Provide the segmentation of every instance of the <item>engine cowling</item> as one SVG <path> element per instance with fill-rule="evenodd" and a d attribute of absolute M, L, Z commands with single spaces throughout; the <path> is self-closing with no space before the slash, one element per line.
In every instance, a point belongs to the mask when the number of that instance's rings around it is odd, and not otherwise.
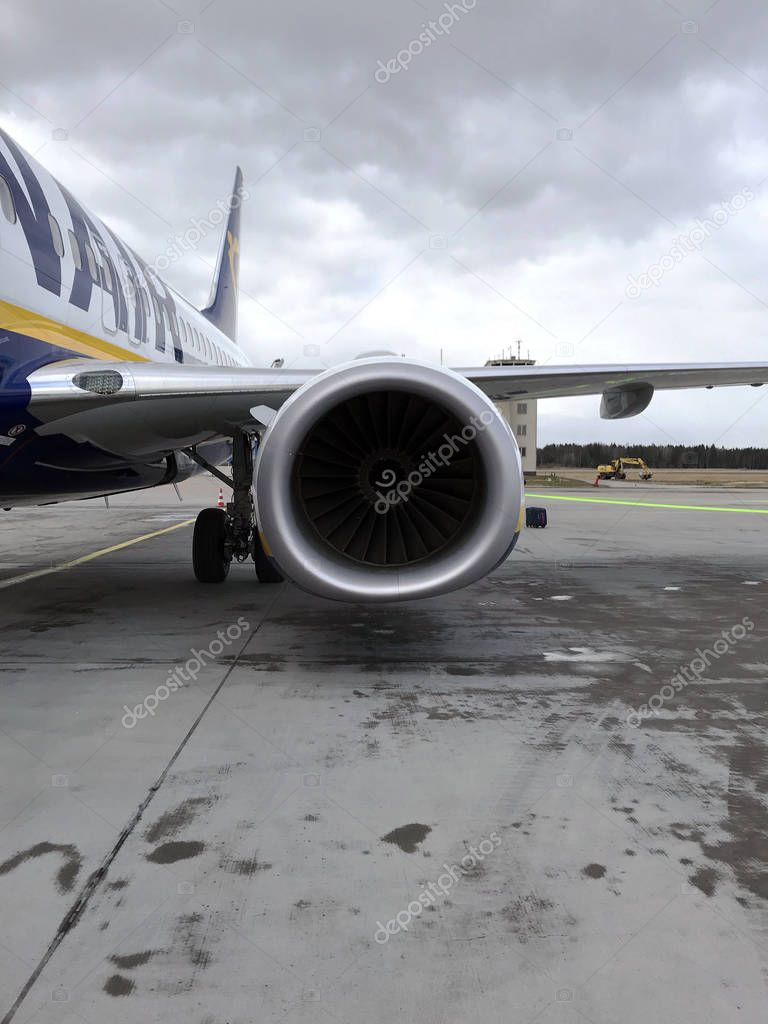
<path fill-rule="evenodd" d="M 429 597 L 466 586 L 491 572 L 513 549 L 522 522 L 523 478 L 518 447 L 509 427 L 482 391 L 456 373 L 400 359 L 359 359 L 315 377 L 294 393 L 273 419 L 262 439 L 254 473 L 255 495 L 260 532 L 266 549 L 285 575 L 308 592 L 337 600 L 379 602 Z"/>

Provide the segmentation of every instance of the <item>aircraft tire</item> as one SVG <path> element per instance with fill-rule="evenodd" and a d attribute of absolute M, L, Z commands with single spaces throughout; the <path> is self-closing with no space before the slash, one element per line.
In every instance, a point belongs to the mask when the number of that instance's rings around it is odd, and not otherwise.
<path fill-rule="evenodd" d="M 227 555 L 225 546 L 226 538 L 226 512 L 221 508 L 208 508 L 200 511 L 195 522 L 193 537 L 193 568 L 197 580 L 203 583 L 219 583 L 225 580 L 229 571 L 230 559 Z"/>

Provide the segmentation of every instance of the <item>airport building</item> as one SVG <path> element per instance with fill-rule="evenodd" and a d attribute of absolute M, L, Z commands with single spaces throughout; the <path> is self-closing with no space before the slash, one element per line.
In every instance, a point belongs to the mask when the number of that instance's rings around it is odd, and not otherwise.
<path fill-rule="evenodd" d="M 535 474 L 537 466 L 537 401 L 529 398 L 524 397 L 498 401 L 496 405 L 502 415 L 508 422 L 517 440 L 521 452 L 523 469 L 526 474 Z M 512 355 L 511 349 L 508 356 L 487 361 L 486 366 L 508 367 L 513 366 L 530 366 L 536 364 L 534 359 L 520 357 L 520 345 L 518 341 L 518 355 Z"/>

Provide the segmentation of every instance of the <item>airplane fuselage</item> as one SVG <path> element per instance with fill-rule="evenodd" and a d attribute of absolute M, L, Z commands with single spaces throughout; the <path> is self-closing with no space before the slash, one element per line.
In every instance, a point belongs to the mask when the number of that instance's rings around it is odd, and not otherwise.
<path fill-rule="evenodd" d="M 135 462 L 64 435 L 41 437 L 34 432 L 38 423 L 27 409 L 29 397 L 28 375 L 43 365 L 73 358 L 238 367 L 249 365 L 242 351 L 202 313 L 162 280 L 161 275 L 0 129 L 0 505 L 7 506 L 113 493 L 147 487 L 183 478 L 198 468 L 180 453 L 164 452 L 151 459 Z M 224 453 L 226 442 L 221 441 L 218 454 Z"/>

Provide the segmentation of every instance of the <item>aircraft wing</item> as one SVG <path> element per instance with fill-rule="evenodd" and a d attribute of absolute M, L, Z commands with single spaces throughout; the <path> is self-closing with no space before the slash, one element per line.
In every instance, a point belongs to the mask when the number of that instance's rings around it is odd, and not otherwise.
<path fill-rule="evenodd" d="M 535 398 L 573 397 L 647 386 L 660 390 L 737 385 L 759 386 L 768 381 L 768 362 L 756 363 L 654 364 L 547 366 L 460 368 L 455 371 L 468 378 L 490 397 L 497 400 L 525 395 Z"/>
<path fill-rule="evenodd" d="M 29 374 L 29 413 L 40 421 L 39 434 L 65 433 L 77 439 L 89 440 L 117 453 L 128 448 L 135 454 L 177 449 L 195 443 L 203 434 L 213 437 L 231 434 L 233 427 L 254 422 L 253 409 L 260 406 L 277 409 L 301 386 L 325 370 L 259 369 L 128 362 L 106 362 L 74 359 L 45 366 Z M 655 390 L 742 385 L 759 386 L 768 381 L 768 362 L 756 363 L 658 364 L 481 367 L 455 369 L 494 400 L 529 397 L 534 399 L 602 394 L 601 417 L 611 419 L 637 415 L 647 407 Z"/>
<path fill-rule="evenodd" d="M 140 457 L 176 450 L 232 434 L 235 427 L 255 423 L 251 410 L 260 406 L 277 410 L 300 386 L 323 371 L 126 362 L 105 362 L 88 359 L 73 359 L 47 365 L 28 375 L 30 395 L 27 411 L 41 423 L 36 432 L 41 435 L 63 434 L 76 441 L 89 442 L 114 453 Z"/>

